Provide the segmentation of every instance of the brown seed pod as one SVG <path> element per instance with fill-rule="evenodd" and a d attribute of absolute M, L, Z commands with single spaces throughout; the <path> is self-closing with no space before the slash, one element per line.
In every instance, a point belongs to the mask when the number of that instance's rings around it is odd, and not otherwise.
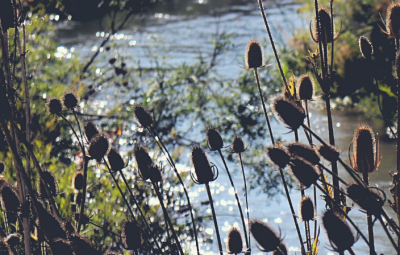
<path fill-rule="evenodd" d="M 38 202 L 36 205 L 38 216 L 38 221 L 37 223 L 40 230 L 41 230 L 48 242 L 50 242 L 57 238 L 61 238 L 66 239 L 66 233 L 63 227 L 63 224 L 51 213 L 47 210 L 41 202 Z"/>
<path fill-rule="evenodd" d="M 142 231 L 139 225 L 135 221 L 129 220 L 130 221 L 126 221 L 122 224 L 121 235 L 122 243 L 125 249 L 130 250 L 136 250 L 142 247 L 143 242 Z"/>
<path fill-rule="evenodd" d="M 272 105 L 276 118 L 285 124 L 292 130 L 297 130 L 303 123 L 306 116 L 304 110 L 304 109 L 299 106 L 292 100 L 288 98 L 286 98 L 282 96 L 278 96 L 273 100 Z"/>
<path fill-rule="evenodd" d="M 283 148 L 277 146 L 273 146 L 271 147 L 267 147 L 266 150 L 267 155 L 268 155 L 272 162 L 282 169 L 289 163 L 290 159 L 290 157 L 287 151 Z"/>
<path fill-rule="evenodd" d="M 110 148 L 110 144 L 105 134 L 101 133 L 98 134 L 94 136 L 93 136 L 90 142 L 88 149 L 88 153 L 90 156 L 100 162 L 102 158 L 107 155 L 108 152 Z"/>
<path fill-rule="evenodd" d="M 254 238 L 257 242 L 261 251 L 266 252 L 268 252 L 275 251 L 280 244 L 282 240 L 280 236 L 268 225 L 267 224 L 260 221 L 251 221 L 250 224 L 250 231 Z"/>
<path fill-rule="evenodd" d="M 387 13 L 386 28 L 386 32 L 389 36 L 393 36 L 399 39 L 400 35 L 400 3 L 397 1 L 392 1 L 388 7 Z"/>
<path fill-rule="evenodd" d="M 150 169 L 150 180 L 155 183 L 162 181 L 162 177 L 161 172 L 162 169 L 156 164 L 152 164 L 149 169 Z"/>
<path fill-rule="evenodd" d="M 243 140 L 240 136 L 235 136 L 235 137 L 232 144 L 232 152 L 237 153 L 241 153 L 245 151 L 245 146 Z"/>
<path fill-rule="evenodd" d="M 138 104 L 133 107 L 135 117 L 141 126 L 144 128 L 150 127 L 154 120 L 152 116 L 149 111 L 142 106 Z"/>
<path fill-rule="evenodd" d="M 20 233 L 12 233 L 14 234 L 9 234 L 4 240 L 5 244 L 9 247 L 14 247 L 18 245 L 22 242 L 22 237 Z"/>
<path fill-rule="evenodd" d="M 357 126 L 355 131 L 352 143 L 353 145 L 353 155 L 350 156 L 350 164 L 355 171 L 359 173 L 363 173 L 366 172 L 370 173 L 376 170 L 379 166 L 381 162 L 381 159 L 379 151 L 379 141 L 377 142 L 375 138 L 375 134 L 370 126 L 366 124 L 361 124 Z"/>
<path fill-rule="evenodd" d="M 312 200 L 308 196 L 304 196 L 301 201 L 300 204 L 300 209 L 299 207 L 300 215 L 302 220 L 305 221 L 313 220 L 314 218 L 314 208 Z"/>
<path fill-rule="evenodd" d="M 228 238 L 227 247 L 228 253 L 233 254 L 241 253 L 243 248 L 243 243 L 241 235 L 239 230 L 235 228 L 232 228 L 228 234 Z"/>
<path fill-rule="evenodd" d="M 150 177 L 150 167 L 153 163 L 153 161 L 143 146 L 136 145 L 133 151 L 133 154 L 137 164 L 139 174 L 143 180 L 148 180 Z"/>
<path fill-rule="evenodd" d="M 285 243 L 281 242 L 279 246 L 277 248 L 273 253 L 272 255 L 288 255 L 288 250 Z"/>
<path fill-rule="evenodd" d="M 112 171 L 117 171 L 122 170 L 125 166 L 125 164 L 120 154 L 116 148 L 111 148 L 111 149 L 107 156 Z"/>
<path fill-rule="evenodd" d="M 83 236 L 77 233 L 74 233 L 70 235 L 69 240 L 72 244 L 72 247 L 76 255 L 87 255 L 89 254 L 98 255 L 99 253 L 93 246 L 91 242 Z"/>
<path fill-rule="evenodd" d="M 372 215 L 380 215 L 383 206 L 386 199 L 384 192 L 377 188 L 373 187 L 366 188 L 356 183 L 351 183 L 347 188 L 347 194 L 353 201 L 356 204 L 362 209 Z"/>
<path fill-rule="evenodd" d="M 220 133 L 217 129 L 213 127 L 209 127 L 207 130 L 207 137 L 208 147 L 213 151 L 223 148 L 223 140 Z"/>
<path fill-rule="evenodd" d="M 53 196 L 53 197 L 57 195 L 59 190 L 58 185 L 58 183 L 53 173 L 49 171 L 43 171 L 42 175 L 43 179 L 43 180 L 46 184 L 51 196 Z M 48 197 L 44 184 L 42 183 L 41 178 L 38 178 L 37 184 L 38 192 L 39 196 L 42 198 L 48 198 Z"/>
<path fill-rule="evenodd" d="M 93 137 L 98 134 L 99 134 L 99 131 L 96 125 L 91 121 L 90 121 L 86 123 L 85 122 L 84 128 L 85 134 L 87 138 L 88 141 L 90 142 Z"/>
<path fill-rule="evenodd" d="M 371 59 L 371 57 L 374 51 L 373 52 L 373 48 L 372 44 L 368 38 L 364 36 L 360 36 L 359 41 L 359 45 L 360 51 L 361 53 L 363 58 L 367 59 Z"/>
<path fill-rule="evenodd" d="M 320 8 L 318 12 L 319 19 L 320 21 L 321 35 L 321 42 L 325 44 L 332 42 L 333 38 L 332 30 L 331 17 L 329 11 L 324 8 Z M 317 24 L 316 20 L 314 21 L 315 27 L 314 34 L 312 33 L 313 40 L 319 43 L 320 39 L 318 33 L 318 26 L 317 28 L 318 22 Z M 311 32 L 311 28 L 310 26 L 310 30 Z"/>
<path fill-rule="evenodd" d="M 199 145 L 196 144 L 192 146 L 191 159 L 193 167 L 194 165 L 195 175 L 192 172 L 191 175 L 192 179 L 195 183 L 199 184 L 203 184 L 208 183 L 215 180 L 217 177 L 217 175 L 210 163 L 207 157 L 203 148 Z"/>
<path fill-rule="evenodd" d="M 325 144 L 327 145 L 322 145 L 317 148 L 318 154 L 325 159 L 330 162 L 335 162 L 339 159 L 340 153 L 337 148 L 331 145 Z"/>
<path fill-rule="evenodd" d="M 75 93 L 71 92 L 66 92 L 65 94 L 64 92 L 63 100 L 64 106 L 68 109 L 72 109 L 76 108 L 79 102 L 79 100 Z"/>
<path fill-rule="evenodd" d="M 286 145 L 291 156 L 297 156 L 309 162 L 310 164 L 315 165 L 319 163 L 320 162 L 320 158 L 315 150 L 310 146 L 303 144 L 299 142 L 293 142 L 295 143 L 290 143 Z"/>
<path fill-rule="evenodd" d="M 264 57 L 263 50 L 259 41 L 253 39 L 247 44 L 245 58 L 246 67 L 247 69 L 254 68 L 262 67 L 264 62 Z"/>
<path fill-rule="evenodd" d="M 5 182 L 1 188 L 0 191 L 0 196 L 1 200 L 2 208 L 5 212 L 16 213 L 18 212 L 18 210 L 21 206 L 21 205 L 16 188 L 11 184 L 9 182 Z"/>
<path fill-rule="evenodd" d="M 291 161 L 290 167 L 293 174 L 296 178 L 305 188 L 309 188 L 312 184 L 315 184 L 319 177 L 320 173 L 318 169 L 314 167 L 309 163 L 298 157 L 294 157 Z"/>
<path fill-rule="evenodd" d="M 90 217 L 85 213 L 83 213 L 82 220 L 81 219 L 81 224 L 84 226 L 89 223 L 90 219 Z M 75 212 L 73 215 L 73 217 L 76 223 L 78 223 L 80 218 L 80 214 L 79 212 Z"/>
<path fill-rule="evenodd" d="M 299 79 L 297 89 L 297 95 L 300 100 L 312 100 L 312 99 L 314 92 L 314 86 L 313 82 L 311 78 L 308 74 L 303 74 Z"/>
<path fill-rule="evenodd" d="M 81 171 L 79 171 L 75 173 L 73 180 L 73 185 L 74 189 L 79 190 L 83 189 L 84 179 L 84 173 Z"/>
<path fill-rule="evenodd" d="M 14 9 L 12 5 L 12 1 L 2 1 L 1 4 L 2 5 L 0 9 L 0 16 L 1 26 L 4 31 L 5 31 L 10 28 L 14 28 Z"/>
<path fill-rule="evenodd" d="M 63 255 L 75 255 L 75 254 L 72 248 L 72 243 L 66 239 L 58 238 L 51 242 L 49 243 L 50 249 L 52 253 L 52 254 Z"/>
<path fill-rule="evenodd" d="M 326 231 L 332 247 L 335 251 L 340 252 L 350 249 L 357 240 L 353 232 L 350 228 L 346 222 L 341 219 L 343 217 L 336 214 L 333 211 L 329 210 L 324 213 L 322 218 L 324 227 Z"/>
<path fill-rule="evenodd" d="M 62 104 L 60 99 L 53 97 L 51 98 L 50 98 L 46 105 L 50 114 L 57 114 L 61 112 L 62 110 Z"/>

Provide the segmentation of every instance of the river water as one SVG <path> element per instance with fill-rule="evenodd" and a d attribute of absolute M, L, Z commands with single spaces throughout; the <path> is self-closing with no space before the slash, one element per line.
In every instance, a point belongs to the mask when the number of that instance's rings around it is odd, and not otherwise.
<path fill-rule="evenodd" d="M 217 66 L 218 74 L 228 76 L 232 73 L 237 73 L 243 65 L 243 53 L 247 42 L 253 37 L 261 39 L 267 35 L 256 1 L 234 0 L 175 0 L 156 7 L 143 17 L 131 20 L 124 30 L 119 32 L 112 41 L 125 43 L 126 47 L 122 49 L 126 54 L 139 59 L 142 67 L 155 67 L 148 55 L 148 50 L 155 47 L 162 47 L 163 51 L 168 53 L 164 64 L 189 63 L 199 56 L 199 48 L 205 56 L 211 53 L 213 47 L 211 40 L 217 32 L 235 33 L 233 50 L 223 56 Z M 300 254 L 298 240 L 289 207 L 285 198 L 272 199 L 256 190 L 249 193 L 249 208 L 251 218 L 259 219 L 269 223 L 274 227 L 280 229 L 291 254 Z M 84 58 L 91 55 L 108 31 L 107 20 L 102 22 L 94 21 L 83 23 L 64 23 L 59 25 L 58 36 L 59 51 L 63 53 L 76 51 Z M 278 45 L 283 43 L 299 28 L 307 27 L 308 21 L 296 11 L 301 5 L 284 1 L 271 2 L 266 3 L 268 17 L 274 37 Z M 219 179 L 210 184 L 214 195 L 218 221 L 223 239 L 232 226 L 241 227 L 239 216 L 227 175 L 221 170 Z M 333 117 L 335 135 L 337 147 L 343 151 L 342 158 L 348 159 L 347 151 L 358 123 L 368 122 L 378 134 L 385 134 L 382 121 L 366 119 L 363 115 L 345 111 L 335 110 Z M 390 187 L 390 177 L 388 172 L 394 170 L 396 144 L 386 139 L 381 139 L 380 148 L 383 160 L 379 170 L 370 175 L 370 183 L 384 189 L 387 195 Z M 316 107 L 312 107 L 311 123 L 314 129 L 327 141 L 327 121 L 323 111 Z M 395 254 L 380 225 L 375 223 L 377 253 Z M 195 206 L 200 206 L 200 202 L 206 200 L 206 194 L 203 187 L 195 186 L 189 190 Z M 349 214 L 359 227 L 366 233 L 366 216 L 355 208 Z M 284 141 L 293 141 L 293 136 L 280 124 L 273 121 L 273 129 L 278 130 Z M 330 247 L 321 227 L 320 254 L 331 254 Z M 202 248 L 203 254 L 218 254 L 217 242 L 210 244 L 204 244 Z M 355 253 L 360 254 L 368 254 L 368 249 L 361 239 L 355 245 Z M 232 176 L 240 194 L 243 188 L 241 174 Z M 292 197 L 295 205 L 299 204 L 300 198 L 298 190 L 292 190 Z M 205 231 L 213 238 L 213 226 L 211 221 Z M 261 254 L 257 248 L 252 240 L 252 249 L 255 254 Z M 393 217 L 392 209 L 386 204 L 385 209 Z M 324 210 L 319 205 L 317 221 Z M 215 159 L 216 164 L 223 170 L 222 162 Z M 231 168 L 239 169 L 238 165 L 230 165 Z M 209 208 L 202 212 L 210 214 Z M 305 136 L 300 137 L 305 143 Z M 307 189 L 306 194 L 312 195 Z M 192 244 L 192 251 L 196 250 Z"/>

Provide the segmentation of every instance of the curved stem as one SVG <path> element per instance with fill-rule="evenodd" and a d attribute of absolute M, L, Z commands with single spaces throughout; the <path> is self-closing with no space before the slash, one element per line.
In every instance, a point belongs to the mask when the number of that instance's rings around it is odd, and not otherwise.
<path fill-rule="evenodd" d="M 86 198 L 87 186 L 87 175 L 88 163 L 90 159 L 89 157 L 85 156 L 84 157 L 84 169 L 83 190 L 81 203 L 80 208 L 80 215 L 83 215 L 84 211 Z M 78 229 L 77 230 L 79 234 L 80 230 L 82 223 L 82 218 L 84 217 L 79 217 L 78 225 Z"/>
<path fill-rule="evenodd" d="M 246 210 L 247 218 L 248 230 L 247 228 L 248 234 L 248 248 L 251 249 L 250 231 L 249 214 L 248 201 L 247 186 L 245 174 L 244 170 L 243 163 L 240 151 L 239 154 L 238 152 L 239 156 L 241 167 L 243 177 L 245 192 Z M 244 231 L 246 231 L 245 228 Z"/>
<path fill-rule="evenodd" d="M 370 254 L 372 255 L 374 250 L 375 250 L 374 239 L 373 225 L 372 216 L 370 213 L 367 213 L 367 219 L 368 231 L 370 247 Z M 368 171 L 364 171 L 363 174 L 363 180 L 366 186 L 368 187 L 369 183 L 368 176 Z"/>
<path fill-rule="evenodd" d="M 212 196 L 210 190 L 209 183 L 205 183 L 206 189 L 210 204 L 213 217 L 214 226 L 216 231 L 217 241 L 218 239 L 218 244 L 220 252 L 220 255 L 223 255 L 223 252 L 221 239 L 218 226 L 215 210 L 214 208 Z"/>

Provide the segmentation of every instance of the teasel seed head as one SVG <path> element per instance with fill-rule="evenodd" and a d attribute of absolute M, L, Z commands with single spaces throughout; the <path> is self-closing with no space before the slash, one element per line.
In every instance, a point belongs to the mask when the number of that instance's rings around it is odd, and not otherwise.
<path fill-rule="evenodd" d="M 250 231 L 254 238 L 257 242 L 261 251 L 266 252 L 268 252 L 275 251 L 280 244 L 282 240 L 281 238 L 270 226 L 263 222 L 259 221 L 251 221 L 250 224 Z"/>
<path fill-rule="evenodd" d="M 133 151 L 133 154 L 137 164 L 139 174 L 143 180 L 148 180 L 150 177 L 150 167 L 153 163 L 153 161 L 144 147 L 142 146 L 136 145 Z"/>
<path fill-rule="evenodd" d="M 286 145 L 291 156 L 297 156 L 304 159 L 305 160 L 311 164 L 314 165 L 318 164 L 320 162 L 320 158 L 315 150 L 311 147 L 307 145 L 303 144 L 299 142 L 293 142 L 295 143 L 290 143 Z"/>
<path fill-rule="evenodd" d="M 59 190 L 58 183 L 53 173 L 49 171 L 43 171 L 42 174 L 43 180 L 46 184 L 51 196 L 53 196 L 53 197 L 57 195 Z M 37 183 L 38 193 L 41 198 L 48 198 L 48 196 L 44 185 L 42 182 L 40 177 L 39 176 Z"/>
<path fill-rule="evenodd" d="M 311 185 L 316 183 L 318 179 L 320 174 L 319 170 L 301 158 L 297 157 L 292 158 L 290 165 L 293 174 L 296 178 L 305 188 L 309 188 Z"/>
<path fill-rule="evenodd" d="M 350 156 L 350 163 L 352 167 L 356 172 L 361 173 L 367 172 L 370 173 L 376 170 L 379 166 L 381 162 L 379 151 L 379 141 L 376 141 L 375 135 L 372 129 L 369 125 L 365 124 L 361 124 L 357 126 L 355 131 L 352 143 L 353 145 L 353 155 Z"/>
<path fill-rule="evenodd" d="M 0 161 L 0 174 L 3 174 L 6 170 L 6 166 L 4 162 L 2 161 Z"/>
<path fill-rule="evenodd" d="M 277 118 L 291 129 L 293 130 L 297 130 L 303 123 L 306 116 L 305 113 L 304 109 L 297 105 L 293 100 L 286 98 L 282 96 L 278 96 L 273 100 L 272 104 L 274 112 Z"/>
<path fill-rule="evenodd" d="M 266 152 L 269 157 L 273 163 L 277 165 L 279 168 L 283 169 L 289 163 L 290 159 L 289 153 L 284 148 L 276 146 L 266 147 Z"/>
<path fill-rule="evenodd" d="M 353 200 L 353 202 L 356 204 L 362 209 L 368 213 L 372 215 L 379 215 L 386 199 L 385 195 L 383 191 L 375 187 L 370 187 L 366 188 L 356 183 L 348 184 L 347 191 L 348 196 Z"/>
<path fill-rule="evenodd" d="M 320 8 L 318 12 L 318 14 L 320 21 L 321 35 L 321 40 L 323 44 L 331 43 L 333 39 L 332 28 L 331 19 L 331 15 L 328 10 L 324 8 Z M 317 42 L 319 42 L 320 38 L 318 38 L 318 31 L 317 24 L 318 24 L 315 20 L 315 37 Z"/>
<path fill-rule="evenodd" d="M 243 248 L 243 243 L 240 231 L 238 229 L 234 228 L 233 228 L 229 231 L 228 235 L 228 239 L 227 246 L 228 253 L 233 254 L 241 253 Z"/>
<path fill-rule="evenodd" d="M 331 210 L 327 210 L 324 214 L 322 218 L 324 227 L 333 249 L 338 252 L 342 252 L 346 250 L 350 249 L 357 240 L 353 232 L 345 221 L 343 221 L 341 216 L 335 213 Z"/>
<path fill-rule="evenodd" d="M 308 196 L 304 196 L 301 201 L 300 204 L 300 208 L 299 208 L 301 219 L 304 221 L 309 221 L 314 219 L 314 214 L 315 214 L 312 200 Z"/>
<path fill-rule="evenodd" d="M 87 138 L 88 141 L 90 142 L 93 137 L 98 134 L 99 134 L 99 131 L 96 125 L 91 121 L 90 121 L 86 123 L 85 122 L 84 128 L 85 134 Z"/>
<path fill-rule="evenodd" d="M 74 233 L 70 235 L 69 240 L 71 241 L 72 245 L 72 247 L 76 255 L 87 255 L 89 254 L 98 255 L 99 253 L 93 246 L 91 242 L 88 239 L 81 235 L 77 233 Z"/>
<path fill-rule="evenodd" d="M 217 129 L 213 127 L 209 127 L 207 130 L 207 137 L 208 147 L 213 151 L 223 148 L 223 140 L 220 133 Z"/>
<path fill-rule="evenodd" d="M 247 69 L 254 68 L 262 67 L 264 62 L 264 56 L 262 47 L 259 41 L 253 39 L 247 44 L 245 58 L 246 67 Z"/>
<path fill-rule="evenodd" d="M 131 220 L 127 220 L 129 221 L 125 221 L 122 225 L 121 234 L 122 243 L 125 249 L 130 250 L 136 250 L 142 247 L 143 241 L 142 233 L 142 229 L 140 227 L 137 222 Z"/>
<path fill-rule="evenodd" d="M 152 164 L 150 167 L 150 180 L 155 183 L 163 181 L 162 180 L 162 176 L 161 171 L 162 169 L 156 164 Z"/>
<path fill-rule="evenodd" d="M 77 107 L 79 100 L 77 96 L 72 92 L 66 92 L 65 94 L 64 92 L 63 100 L 64 106 L 68 109 L 73 109 Z"/>
<path fill-rule="evenodd" d="M 9 234 L 4 240 L 5 244 L 9 247 L 14 247 L 18 245 L 22 242 L 22 237 L 20 233 L 11 233 L 13 234 Z"/>
<path fill-rule="evenodd" d="M 360 51 L 362 55 L 363 58 L 367 59 L 371 59 L 371 57 L 374 51 L 373 50 L 373 46 L 369 39 L 368 38 L 364 36 L 360 36 L 359 41 L 359 45 Z"/>
<path fill-rule="evenodd" d="M 59 114 L 62 110 L 62 105 L 61 100 L 55 97 L 51 97 L 53 98 L 50 98 L 46 105 L 47 105 L 48 110 L 50 113 L 51 114 Z"/>
<path fill-rule="evenodd" d="M 288 255 L 288 250 L 285 243 L 281 242 L 279 246 L 277 248 L 272 254 L 273 255 Z"/>
<path fill-rule="evenodd" d="M 331 145 L 327 144 L 326 145 L 322 145 L 317 148 L 318 154 L 326 160 L 332 163 L 332 162 L 336 162 L 339 158 L 340 154 L 339 150 L 335 147 Z"/>
<path fill-rule="evenodd" d="M 110 144 L 108 139 L 105 134 L 101 133 L 97 134 L 98 135 L 93 136 L 90 142 L 88 149 L 88 153 L 90 156 L 100 162 L 102 158 L 107 155 L 108 152 L 110 148 Z"/>
<path fill-rule="evenodd" d="M 79 192 L 75 194 L 74 201 L 76 205 L 80 205 L 82 200 L 82 194 L 83 193 Z"/>
<path fill-rule="evenodd" d="M 73 185 L 74 189 L 78 190 L 82 190 L 83 189 L 84 181 L 84 173 L 81 171 L 79 171 L 75 173 L 73 180 Z"/>
<path fill-rule="evenodd" d="M 141 126 L 144 128 L 150 127 L 154 120 L 152 116 L 149 111 L 142 106 L 138 104 L 136 105 L 135 105 L 133 110 L 134 110 L 135 117 Z"/>
<path fill-rule="evenodd" d="M 400 3 L 397 1 L 393 1 L 388 7 L 387 13 L 386 28 L 386 32 L 389 36 L 393 36 L 399 39 L 400 35 Z"/>
<path fill-rule="evenodd" d="M 303 100 L 312 100 L 312 99 L 314 92 L 314 85 L 313 81 L 309 75 L 307 74 L 305 74 L 301 76 L 298 82 L 299 85 L 297 87 L 297 93 L 298 99 Z"/>
<path fill-rule="evenodd" d="M 112 171 L 117 171 L 122 170 L 125 166 L 125 164 L 120 154 L 116 148 L 111 148 L 111 149 L 107 156 L 110 166 Z"/>
<path fill-rule="evenodd" d="M 50 249 L 52 253 L 52 254 L 63 255 L 75 255 L 75 254 L 72 247 L 72 243 L 66 239 L 58 238 L 49 243 Z"/>
<path fill-rule="evenodd" d="M 38 217 L 38 223 L 37 223 L 39 228 L 43 233 L 48 242 L 50 242 L 57 238 L 61 238 L 65 239 L 66 237 L 66 233 L 63 227 L 63 224 L 51 213 L 45 208 L 42 202 L 38 202 L 37 204 L 36 202 L 36 206 Z"/>
<path fill-rule="evenodd" d="M 237 153 L 241 153 L 245 151 L 245 147 L 243 139 L 239 136 L 236 135 L 233 141 L 232 146 L 232 152 Z"/>
<path fill-rule="evenodd" d="M 0 190 L 0 194 L 2 207 L 3 211 L 13 213 L 17 213 L 19 208 L 21 207 L 21 204 L 19 199 L 17 190 L 16 190 L 15 186 L 14 186 L 8 182 L 7 182 L 5 183 L 4 183 Z"/>
<path fill-rule="evenodd" d="M 191 175 L 192 179 L 195 183 L 199 184 L 203 184 L 208 183 L 215 180 L 217 177 L 217 172 L 215 172 L 208 159 L 206 154 L 204 150 L 200 145 L 196 144 L 192 146 L 191 156 L 191 160 L 194 167 L 195 172 L 195 176 L 192 172 Z"/>
<path fill-rule="evenodd" d="M 2 1 L 2 5 L 0 11 L 0 18 L 2 29 L 5 31 L 10 28 L 14 28 L 14 9 L 12 3 L 12 1 Z"/>
<path fill-rule="evenodd" d="M 89 223 L 90 219 L 90 217 L 85 213 L 83 213 L 82 217 L 81 224 L 84 226 Z M 80 214 L 81 216 L 80 212 L 75 212 L 73 215 L 73 217 L 76 223 L 78 223 L 80 219 Z"/>

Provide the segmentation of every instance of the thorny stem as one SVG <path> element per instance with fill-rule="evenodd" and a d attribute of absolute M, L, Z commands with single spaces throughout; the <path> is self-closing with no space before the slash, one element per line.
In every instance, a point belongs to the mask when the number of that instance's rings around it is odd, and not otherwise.
<path fill-rule="evenodd" d="M 241 152 L 238 152 L 239 156 L 243 177 L 245 192 L 246 208 L 247 220 L 248 228 L 247 230 L 249 235 L 248 238 L 248 244 L 249 250 L 251 245 L 250 231 L 250 224 L 249 215 L 248 200 L 247 187 L 245 174 L 244 170 L 243 163 L 241 155 Z M 244 228 L 244 232 L 246 231 Z"/>
<path fill-rule="evenodd" d="M 250 247 L 248 241 L 247 233 L 246 228 L 244 217 L 241 206 L 240 201 L 238 197 L 236 187 L 235 189 L 234 183 L 232 179 L 231 175 L 229 171 L 225 160 L 222 154 L 221 149 L 218 149 L 219 154 L 222 160 L 228 175 L 229 180 L 234 191 L 235 198 L 237 202 L 241 218 L 243 227 L 243 231 L 245 236 L 246 244 L 246 245 L 250 250 Z"/>
<path fill-rule="evenodd" d="M 216 231 L 216 234 L 218 242 L 219 249 L 220 251 L 220 255 L 223 255 L 223 252 L 221 239 L 218 226 L 215 210 L 214 208 L 212 196 L 210 190 L 209 183 L 205 183 L 206 189 L 208 196 L 210 204 L 213 217 L 214 226 Z"/>
<path fill-rule="evenodd" d="M 320 55 L 321 61 L 322 76 L 324 79 L 325 75 L 325 64 L 323 60 L 322 39 L 321 41 L 322 37 L 321 32 L 320 22 L 318 10 L 318 0 L 315 0 L 314 2 L 315 6 L 316 18 L 317 32 L 319 48 Z"/>

